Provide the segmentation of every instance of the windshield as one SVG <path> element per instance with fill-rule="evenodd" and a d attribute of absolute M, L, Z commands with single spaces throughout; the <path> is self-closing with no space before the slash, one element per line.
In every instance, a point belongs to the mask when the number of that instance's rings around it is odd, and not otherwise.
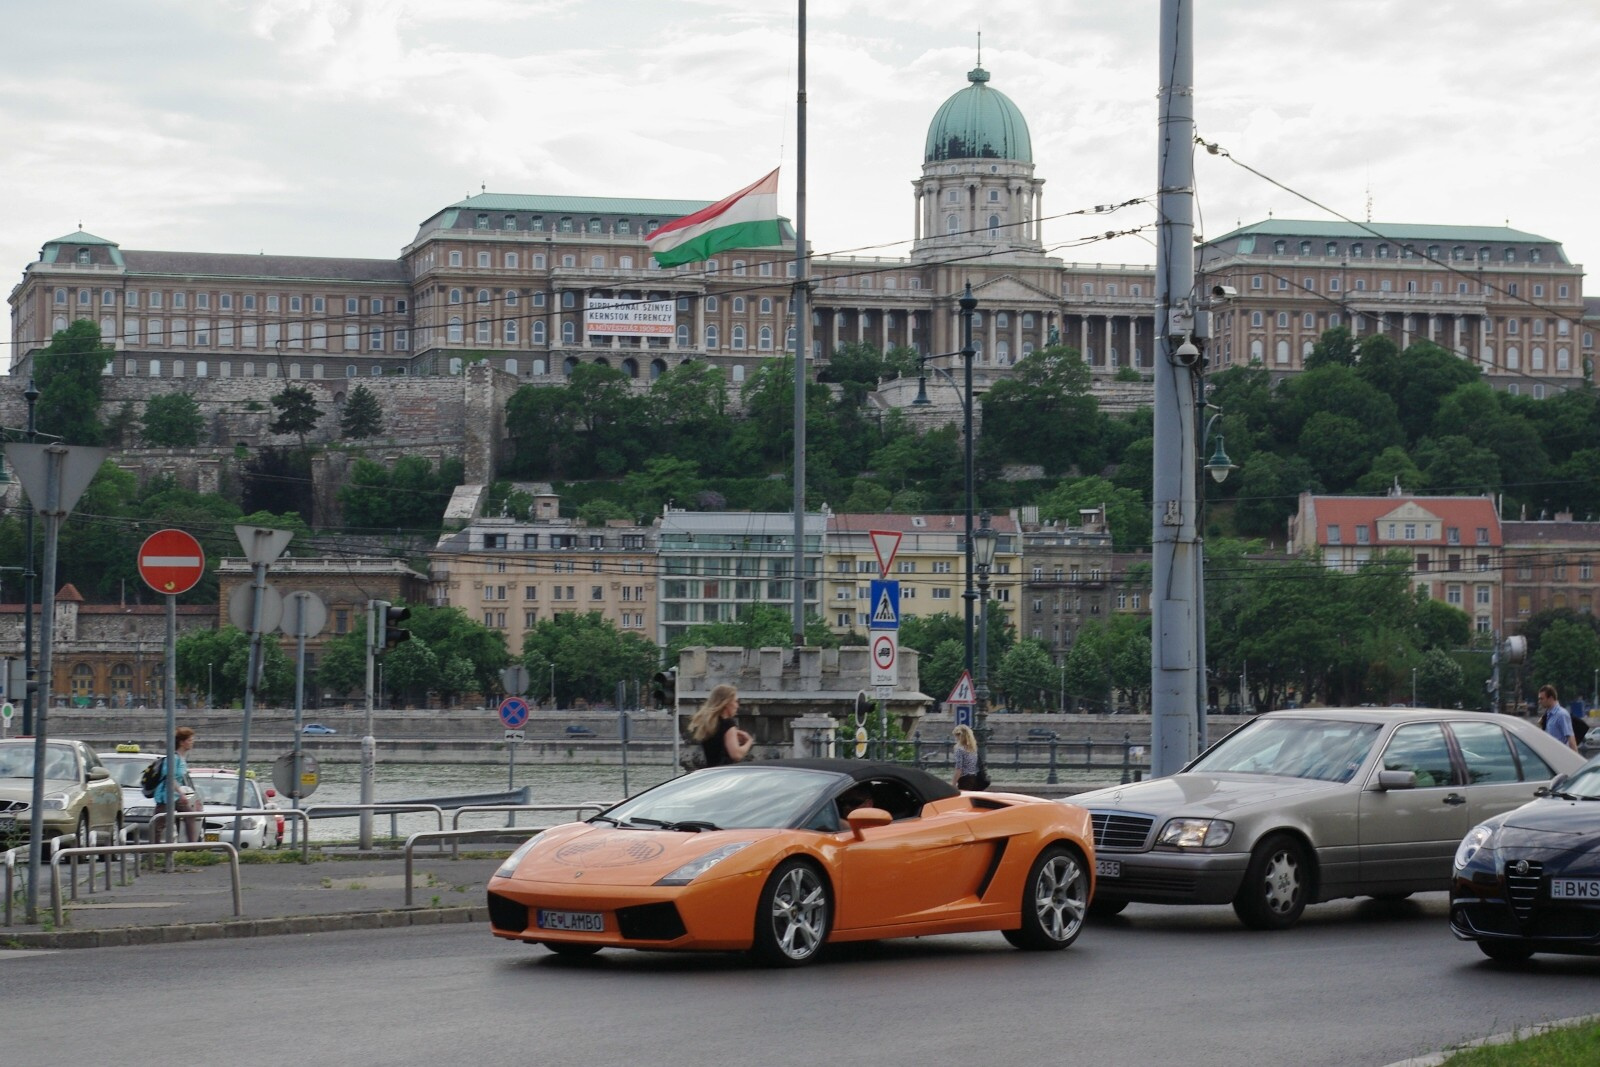
<path fill-rule="evenodd" d="M 1557 792 L 1562 795 L 1585 800 L 1600 800 L 1600 764 L 1590 764 L 1580 769 L 1559 786 Z"/>
<path fill-rule="evenodd" d="M 107 759 L 102 757 L 103 762 L 113 779 L 121 786 L 136 789 L 141 786 L 141 778 L 144 770 L 155 757 L 142 760 Z"/>
<path fill-rule="evenodd" d="M 699 772 L 676 778 L 619 804 L 597 818 L 623 825 L 701 824 L 703 828 L 776 828 L 796 825 L 840 780 L 839 774 L 800 768 L 749 767 Z"/>
<path fill-rule="evenodd" d="M 199 777 L 194 779 L 194 786 L 204 803 L 211 805 L 235 806 L 239 781 L 237 777 Z M 262 805 L 256 784 L 253 780 L 245 779 L 244 807 L 249 808 L 260 808 Z"/>
<path fill-rule="evenodd" d="M 0 778 L 32 779 L 34 775 L 34 744 L 30 740 L 0 746 Z M 46 746 L 45 781 L 77 781 L 79 777 L 75 754 L 69 746 L 52 744 Z"/>
<path fill-rule="evenodd" d="M 1315 719 L 1259 719 L 1229 736 L 1189 767 L 1189 771 L 1259 774 L 1341 782 L 1349 781 L 1369 754 L 1381 730 L 1379 724 Z"/>

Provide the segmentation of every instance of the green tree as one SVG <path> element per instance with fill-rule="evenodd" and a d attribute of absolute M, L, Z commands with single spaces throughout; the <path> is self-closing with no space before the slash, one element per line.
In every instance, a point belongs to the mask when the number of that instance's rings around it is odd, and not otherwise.
<path fill-rule="evenodd" d="M 614 704 L 618 682 L 627 684 L 631 693 L 636 685 L 642 690 L 661 662 L 660 650 L 653 642 L 637 634 L 621 632 L 599 612 L 582 613 L 566 612 L 539 621 L 524 637 L 522 660 L 529 671 L 531 695 L 548 699 L 553 665 L 557 699 L 568 704 L 577 699 L 608 705 Z"/>
<path fill-rule="evenodd" d="M 426 641 L 413 639 L 402 643 L 382 654 L 382 688 L 394 701 L 426 705 L 429 695 L 439 689 L 440 659 Z"/>
<path fill-rule="evenodd" d="M 193 397 L 185 393 L 172 393 L 151 398 L 146 405 L 141 436 L 142 442 L 149 447 L 192 447 L 199 444 L 205 425 L 205 419 Z"/>
<path fill-rule="evenodd" d="M 80 319 L 55 334 L 50 345 L 34 356 L 34 382 L 40 394 L 35 408 L 37 429 L 59 436 L 67 445 L 100 445 L 104 439 L 104 431 L 99 419 L 104 369 L 112 357 L 112 349 L 104 345 L 98 328 L 92 321 Z"/>
<path fill-rule="evenodd" d="M 217 705 L 225 707 L 243 700 L 248 673 L 249 635 L 231 625 L 220 629 L 192 631 L 179 637 L 176 646 L 175 670 L 179 688 L 192 693 L 205 693 L 209 681 Z M 291 658 L 285 653 L 276 637 L 264 635 L 261 642 L 263 665 L 257 696 L 259 702 L 270 704 L 283 704 L 293 699 L 294 667 Z"/>
<path fill-rule="evenodd" d="M 1304 369 L 1310 370 L 1325 366 L 1338 366 L 1353 367 L 1357 361 L 1355 342 L 1348 327 L 1340 326 L 1325 330 L 1304 361 Z"/>
<path fill-rule="evenodd" d="M 377 436 L 383 430 L 383 412 L 376 397 L 364 383 L 356 385 L 347 395 L 340 418 L 341 435 L 346 439 L 356 440 Z"/>
<path fill-rule="evenodd" d="M 1031 639 L 1018 642 L 1004 655 L 994 672 L 996 687 L 1004 696 L 1006 705 L 1013 711 L 1049 711 L 1055 707 L 1059 674 L 1046 649 L 1038 642 Z"/>
<path fill-rule="evenodd" d="M 674 662 L 679 651 L 692 646 L 758 648 L 790 646 L 793 640 L 792 613 L 776 605 L 759 603 L 742 607 L 738 619 L 728 622 L 705 623 L 690 627 L 667 646 L 668 662 Z M 805 628 L 806 644 L 823 647 L 838 647 L 839 639 L 819 616 L 812 614 L 806 618 Z"/>
<path fill-rule="evenodd" d="M 1099 456 L 1096 448 L 1100 418 L 1097 403 L 1090 390 L 1090 369 L 1075 350 L 1058 345 L 1028 354 L 1016 364 L 1011 375 L 995 383 L 981 398 L 983 432 L 980 443 L 987 456 L 1043 464 L 1047 474 L 1061 474 L 1075 466 L 1098 470 L 1098 465 L 1086 462 L 1090 456 Z"/>
<path fill-rule="evenodd" d="M 470 678 L 464 684 L 458 679 L 447 684 L 436 684 L 431 688 L 445 697 L 460 695 L 474 690 L 486 694 L 501 692 L 498 672 L 512 661 L 503 632 L 489 628 L 470 617 L 461 608 L 419 604 L 411 606 L 411 614 L 406 626 L 413 636 L 410 642 L 423 641 L 433 650 L 442 669 L 459 669 L 464 664 Z"/>
<path fill-rule="evenodd" d="M 1112 651 L 1110 639 L 1105 627 L 1096 621 L 1081 626 L 1065 659 L 1065 688 L 1075 707 L 1090 711 L 1112 712 L 1111 693 L 1113 685 L 1111 657 Z"/>
<path fill-rule="evenodd" d="M 306 435 L 315 429 L 323 414 L 310 389 L 304 386 L 290 385 L 270 400 L 277 413 L 269 424 L 270 431 L 276 434 L 294 434 L 299 440 L 302 452 L 306 447 Z"/>
<path fill-rule="evenodd" d="M 1531 673 L 1537 684 L 1553 684 L 1565 703 L 1570 703 L 1571 698 L 1589 691 L 1595 668 L 1600 665 L 1600 639 L 1592 627 L 1579 622 L 1558 619 L 1552 622 L 1543 634 L 1537 650 L 1531 655 Z"/>

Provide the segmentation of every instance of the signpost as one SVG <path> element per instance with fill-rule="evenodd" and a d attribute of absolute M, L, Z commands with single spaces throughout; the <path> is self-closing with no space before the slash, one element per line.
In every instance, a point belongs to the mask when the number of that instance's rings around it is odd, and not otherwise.
<path fill-rule="evenodd" d="M 871 671 L 870 681 L 878 701 L 880 734 L 884 753 L 888 751 L 888 731 L 887 704 L 898 684 L 898 632 L 900 617 L 900 583 L 888 577 L 903 535 L 893 531 L 869 531 L 881 578 L 870 582 L 869 620 Z"/>
<path fill-rule="evenodd" d="M 529 718 L 530 710 L 528 703 L 520 696 L 508 696 L 499 703 L 498 713 L 505 730 L 508 760 L 508 790 L 515 790 L 514 769 L 515 745 L 524 741 L 525 734 L 522 728 Z"/>
<path fill-rule="evenodd" d="M 971 673 L 964 670 L 945 702 L 955 707 L 955 721 L 957 725 L 974 726 L 974 707 L 976 703 L 976 692 Z"/>
<path fill-rule="evenodd" d="M 155 591 L 165 597 L 165 671 L 164 704 L 166 711 L 167 753 L 175 752 L 176 708 L 176 621 L 175 608 L 176 596 L 193 588 L 204 574 L 204 553 L 197 540 L 185 531 L 166 529 L 152 534 L 143 542 L 137 554 L 137 565 L 141 578 Z M 166 781 L 164 785 L 165 809 L 164 825 L 166 840 L 172 841 L 176 832 L 175 805 L 178 792 L 174 778 L 174 763 L 167 759 L 164 763 Z M 172 858 L 169 853 L 168 862 L 171 870 Z"/>
<path fill-rule="evenodd" d="M 297 780 L 301 777 L 302 744 L 303 740 L 302 731 L 304 704 L 305 662 L 306 658 L 305 645 L 307 638 L 317 636 L 326 624 L 328 608 L 315 593 L 301 590 L 290 594 L 290 609 L 281 624 L 284 633 L 296 637 L 296 663 L 294 709 L 294 744 L 292 756 L 291 776 Z M 291 835 L 298 832 L 297 820 L 292 820 Z M 298 799 L 291 797 L 291 807 L 298 808 Z M 297 844 L 295 837 L 291 836 L 291 844 Z"/>

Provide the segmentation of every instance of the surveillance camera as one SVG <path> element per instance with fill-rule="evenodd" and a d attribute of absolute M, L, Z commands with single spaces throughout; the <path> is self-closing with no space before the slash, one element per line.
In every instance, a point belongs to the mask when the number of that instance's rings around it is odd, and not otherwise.
<path fill-rule="evenodd" d="M 1193 368 L 1201 362 L 1201 351 L 1191 340 L 1186 340 L 1173 351 L 1172 356 L 1175 363 L 1186 368 Z"/>
<path fill-rule="evenodd" d="M 1237 289 L 1231 286 L 1225 285 L 1214 285 L 1211 290 L 1211 294 L 1215 299 L 1224 300 L 1232 299 L 1237 297 L 1238 293 Z"/>

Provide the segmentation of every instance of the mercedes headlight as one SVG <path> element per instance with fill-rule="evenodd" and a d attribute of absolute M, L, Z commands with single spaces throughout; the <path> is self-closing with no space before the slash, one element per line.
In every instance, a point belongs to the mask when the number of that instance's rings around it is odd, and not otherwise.
<path fill-rule="evenodd" d="M 685 864 L 659 880 L 655 884 L 661 886 L 679 886 L 687 884 L 716 864 L 748 846 L 751 842 L 746 841 L 726 844 L 718 847 Z"/>
<path fill-rule="evenodd" d="M 506 859 L 495 872 L 494 877 L 513 877 L 521 861 L 538 840 L 538 834 L 527 840 L 512 853 Z"/>
<path fill-rule="evenodd" d="M 1235 825 L 1226 820 L 1190 818 L 1177 818 L 1168 821 L 1157 838 L 1156 844 L 1182 848 L 1193 848 L 1216 847 L 1226 844 L 1231 837 Z"/>
<path fill-rule="evenodd" d="M 1490 847 L 1495 835 L 1495 827 L 1487 823 L 1474 826 L 1466 835 L 1456 851 L 1454 859 L 1455 870 L 1461 870 L 1468 866 L 1480 850 Z"/>

